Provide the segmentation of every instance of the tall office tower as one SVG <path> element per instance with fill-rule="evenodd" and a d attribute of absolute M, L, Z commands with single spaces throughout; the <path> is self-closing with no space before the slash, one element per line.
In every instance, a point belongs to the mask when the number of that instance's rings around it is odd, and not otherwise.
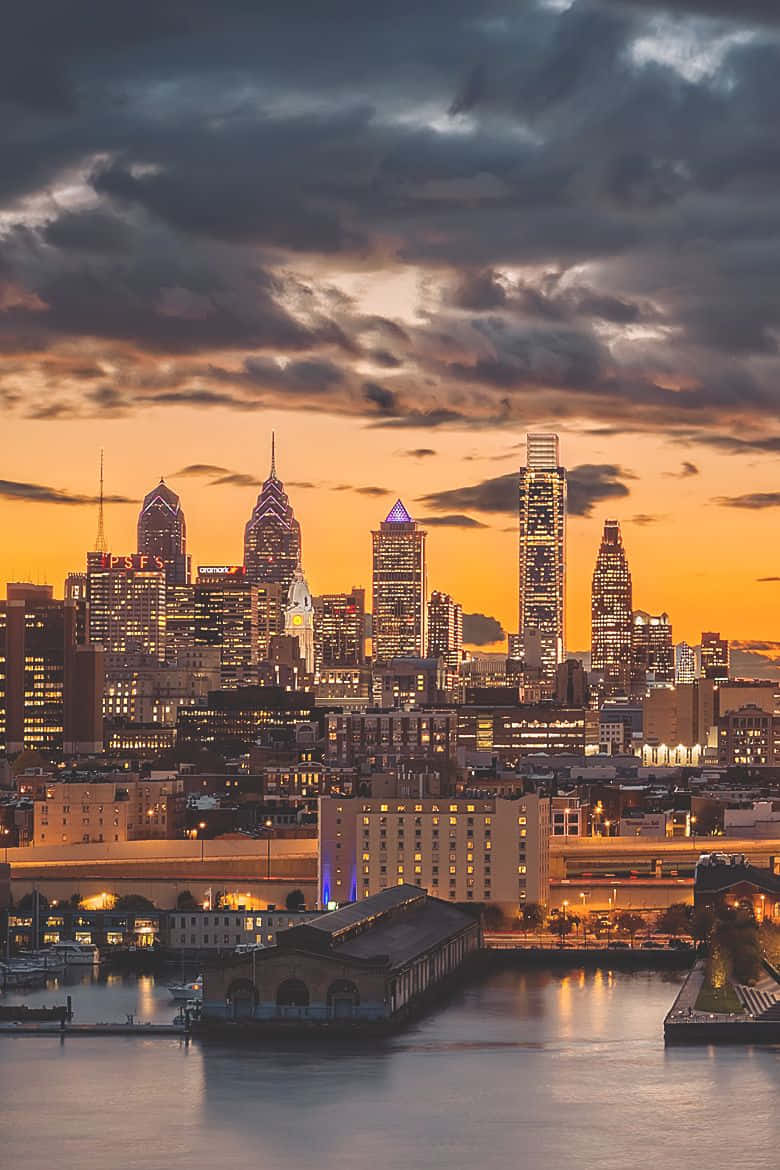
<path fill-rule="evenodd" d="M 86 644 L 85 602 L 54 600 L 51 586 L 8 583 L 6 602 L 0 604 L 0 749 L 12 754 L 26 749 L 81 751 L 102 751 L 102 721 L 100 709 L 102 694 L 102 653 L 95 647 Z"/>
<path fill-rule="evenodd" d="M 64 596 L 65 600 L 78 601 L 86 601 L 87 593 L 87 576 L 85 572 L 70 572 L 66 578 L 64 588 Z"/>
<path fill-rule="evenodd" d="M 315 664 L 317 670 L 333 667 L 361 667 L 365 661 L 365 593 L 363 589 L 353 587 L 350 593 L 325 594 L 314 598 L 314 618 Z"/>
<path fill-rule="evenodd" d="M 282 633 L 284 628 L 284 598 L 282 585 L 278 583 L 267 583 L 256 586 L 257 600 L 257 657 L 259 662 L 268 659 L 270 651 L 271 640 Z"/>
<path fill-rule="evenodd" d="M 228 689 L 255 684 L 257 680 L 258 642 L 258 621 L 257 588 L 250 583 L 243 566 L 199 566 L 194 591 L 194 644 L 219 647 L 221 688 Z"/>
<path fill-rule="evenodd" d="M 675 675 L 672 629 L 668 614 L 652 615 L 644 611 L 635 611 L 632 620 L 632 645 L 631 690 L 635 696 L 643 695 L 648 687 L 673 684 Z"/>
<path fill-rule="evenodd" d="M 312 596 L 299 564 L 295 570 L 286 600 L 284 633 L 297 639 L 300 657 L 303 661 L 307 674 L 313 674 L 315 663 L 314 634 L 314 612 Z"/>
<path fill-rule="evenodd" d="M 137 553 L 161 558 L 164 563 L 167 583 L 184 585 L 190 581 L 191 563 L 186 551 L 186 523 L 179 496 L 169 488 L 161 477 L 159 484 L 145 496 L 139 516 L 137 527 Z"/>
<path fill-rule="evenodd" d="M 276 473 L 275 456 L 275 439 L 272 438 L 272 453 L 270 473 L 263 485 L 254 509 L 245 529 L 244 548 L 244 564 L 249 584 L 275 583 L 281 585 L 281 600 L 283 604 L 301 557 L 301 530 L 283 486 Z"/>
<path fill-rule="evenodd" d="M 463 619 L 462 606 L 454 601 L 450 595 L 437 591 L 433 591 L 428 602 L 427 655 L 428 659 L 443 658 L 450 671 L 458 671 L 460 667 L 463 641 Z"/>
<path fill-rule="evenodd" d="M 101 646 L 108 653 L 142 652 L 162 661 L 166 656 L 166 588 L 165 565 L 161 557 L 138 554 L 123 556 L 98 552 L 87 554 L 87 594 L 90 641 Z"/>
<path fill-rule="evenodd" d="M 591 610 L 591 670 L 603 672 L 605 697 L 628 693 L 631 674 L 632 644 L 632 580 L 618 520 L 606 520 L 592 581 Z"/>
<path fill-rule="evenodd" d="M 529 433 L 527 436 L 527 463 L 520 471 L 519 498 L 519 632 L 525 652 L 528 636 L 541 639 L 541 678 L 550 683 L 554 678 L 557 666 L 565 657 L 566 495 L 566 470 L 559 465 L 558 435 Z"/>
<path fill-rule="evenodd" d="M 730 666 L 730 652 L 729 641 L 720 638 L 720 632 L 703 632 L 701 636 L 701 677 L 712 679 L 716 681 L 728 681 Z"/>
<path fill-rule="evenodd" d="M 675 645 L 675 685 L 691 684 L 695 681 L 697 673 L 696 666 L 696 650 L 684 641 Z"/>
<path fill-rule="evenodd" d="M 555 701 L 561 706 L 571 708 L 580 708 L 585 706 L 588 700 L 588 688 L 587 675 L 580 660 L 568 659 L 559 665 L 556 672 Z"/>
<path fill-rule="evenodd" d="M 166 659 L 171 663 L 194 645 L 194 586 L 189 583 L 175 583 L 167 582 L 166 587 Z"/>
<path fill-rule="evenodd" d="M 375 662 L 386 662 L 395 657 L 422 657 L 425 651 L 426 599 L 426 567 L 425 550 L 426 532 L 420 529 L 399 498 L 377 530 L 372 532 L 373 552 L 373 656 Z"/>

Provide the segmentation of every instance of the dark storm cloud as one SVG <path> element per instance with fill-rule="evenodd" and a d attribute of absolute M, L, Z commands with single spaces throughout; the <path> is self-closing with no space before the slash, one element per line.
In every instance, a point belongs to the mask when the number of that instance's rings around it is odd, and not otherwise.
<path fill-rule="evenodd" d="M 421 447 L 406 451 L 401 453 L 412 458 L 419 459 L 436 456 L 437 452 L 434 449 L 425 447 Z"/>
<path fill-rule="evenodd" d="M 655 524 L 661 521 L 664 517 L 657 515 L 644 513 L 634 514 L 631 518 L 631 522 L 639 526 L 647 526 Z"/>
<path fill-rule="evenodd" d="M 74 374 L 55 401 L 23 401 L 8 372 L 0 370 L 0 391 L 11 408 L 35 417 L 134 412 L 151 404 L 252 410 L 264 405 L 351 414 L 398 428 L 530 425 L 537 419 L 583 419 L 641 430 L 701 427 L 701 441 L 741 455 L 779 450 L 780 437 L 766 433 L 780 406 L 780 207 L 775 197 L 780 174 L 780 43 L 768 24 L 779 17 L 770 0 L 576 0 L 567 8 L 513 0 L 400 0 L 389 8 L 352 0 L 252 6 L 244 0 L 141 0 L 130 9 L 89 0 L 74 6 L 32 0 L 9 8 L 0 42 L 0 213 L 0 353 L 29 356 L 29 374 L 48 380 L 39 355 L 68 351 L 85 341 L 117 371 L 102 398 Z M 402 269 L 413 265 L 423 292 L 420 309 L 401 323 L 367 314 L 330 274 Z M 129 363 L 166 361 L 167 383 L 146 384 Z M 209 364 L 196 377 L 181 368 L 206 353 Z M 625 487 L 602 477 L 607 499 Z"/>
<path fill-rule="evenodd" d="M 42 485 L 11 481 L 0 480 L 0 498 L 19 501 L 56 504 L 73 506 L 98 504 L 98 498 L 94 496 L 72 493 Z M 120 495 L 104 495 L 104 502 L 121 504 L 138 502 L 131 498 Z"/>
<path fill-rule="evenodd" d="M 486 528 L 485 524 L 467 515 L 459 513 L 452 513 L 448 514 L 423 517 L 419 518 L 420 523 L 429 527 L 451 527 L 465 529 Z"/>
<path fill-rule="evenodd" d="M 176 472 L 173 478 L 182 477 L 208 477 L 221 476 L 230 473 L 228 469 L 218 465 L 200 463 L 188 465 Z"/>
<path fill-rule="evenodd" d="M 764 577 L 755 578 L 758 583 L 771 583 L 780 582 L 780 576 L 768 576 Z"/>
<path fill-rule="evenodd" d="M 780 492 L 756 492 L 730 497 L 717 497 L 715 502 L 721 506 L 748 510 L 760 510 L 780 507 Z"/>
<path fill-rule="evenodd" d="M 454 509 L 474 510 L 486 513 L 515 515 L 518 507 L 518 474 L 513 472 L 461 488 L 447 489 L 425 495 L 419 499 L 425 505 L 445 512 Z M 568 513 L 574 516 L 590 516 L 596 504 L 606 500 L 626 497 L 630 492 L 621 479 L 634 477 L 616 465 L 581 465 L 568 471 Z"/>
<path fill-rule="evenodd" d="M 491 644 L 505 639 L 505 633 L 501 624 L 496 618 L 480 613 L 463 613 L 463 639 L 465 643 L 478 646 Z"/>

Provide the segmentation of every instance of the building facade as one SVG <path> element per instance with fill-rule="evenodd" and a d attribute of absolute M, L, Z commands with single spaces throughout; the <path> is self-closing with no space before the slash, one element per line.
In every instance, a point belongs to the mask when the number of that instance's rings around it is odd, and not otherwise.
<path fill-rule="evenodd" d="M 566 514 L 567 483 L 565 470 L 560 466 L 558 436 L 553 434 L 527 434 L 527 465 L 520 470 L 519 503 L 519 631 L 525 662 L 529 660 L 529 640 L 538 639 L 539 672 L 542 680 L 552 682 L 557 667 L 565 655 Z"/>
<path fill-rule="evenodd" d="M 253 585 L 268 583 L 281 585 L 280 597 L 282 601 L 287 595 L 295 570 L 301 559 L 301 530 L 283 485 L 277 476 L 275 460 L 275 439 L 272 439 L 272 453 L 270 473 L 263 485 L 245 530 L 244 539 L 244 565 L 249 583 Z"/>
<path fill-rule="evenodd" d="M 136 554 L 121 556 L 109 553 L 89 553 L 87 568 L 87 586 L 90 641 L 101 646 L 110 653 L 142 652 L 163 661 L 167 654 L 166 633 L 166 582 L 165 563 L 161 557 Z"/>
<path fill-rule="evenodd" d="M 199 566 L 194 591 L 194 645 L 218 649 L 220 658 L 220 686 L 225 689 L 251 685 L 257 681 L 258 643 L 258 589 L 250 583 L 243 566 Z"/>
<path fill-rule="evenodd" d="M 348 766 L 365 766 L 373 770 L 383 771 L 408 761 L 421 759 L 441 762 L 454 759 L 457 753 L 457 715 L 455 711 L 415 710 L 329 714 L 326 718 L 326 753 L 328 761 Z"/>
<path fill-rule="evenodd" d="M 532 754 L 596 754 L 599 740 L 598 731 L 599 718 L 598 713 L 587 708 L 556 707 L 549 704 L 527 705 L 508 705 L 466 704 L 457 709 L 458 731 L 458 747 L 468 753 L 492 753 L 505 765 Z"/>
<path fill-rule="evenodd" d="M 641 697 L 649 687 L 674 685 L 675 672 L 672 627 L 668 614 L 653 615 L 637 609 L 632 616 L 631 678 L 631 690 L 633 695 Z"/>
<path fill-rule="evenodd" d="M 319 800 L 319 877 L 321 902 L 361 899 L 408 881 L 420 886 L 433 896 L 457 902 L 495 902 L 515 913 L 524 902 L 549 903 L 550 799 L 530 794 L 514 799 L 419 799 L 403 800 L 324 797 Z"/>
<path fill-rule="evenodd" d="M 8 583 L 7 600 L 0 604 L 0 753 L 14 754 L 23 750 L 62 751 L 78 754 L 102 750 L 102 716 L 100 710 L 103 682 L 103 651 L 87 641 L 85 602 L 54 600 L 52 587 L 20 583 Z"/>
<path fill-rule="evenodd" d="M 428 602 L 427 645 L 427 655 L 429 659 L 442 658 L 450 671 L 457 672 L 460 667 L 463 643 L 463 615 L 462 606 L 454 601 L 450 595 L 439 591 L 433 591 Z"/>
<path fill-rule="evenodd" d="M 318 676 L 322 672 L 334 667 L 361 668 L 365 662 L 365 590 L 354 587 L 350 592 L 321 595 L 313 599 L 314 609 L 315 668 Z"/>
<path fill-rule="evenodd" d="M 602 672 L 604 696 L 628 695 L 631 677 L 632 645 L 632 579 L 618 520 L 606 520 L 592 581 L 591 604 L 591 670 Z"/>
<path fill-rule="evenodd" d="M 675 671 L 675 684 L 693 684 L 697 677 L 696 658 L 696 652 L 694 648 L 684 641 L 675 645 L 674 653 Z"/>
<path fill-rule="evenodd" d="M 701 639 L 701 673 L 703 677 L 717 681 L 728 681 L 730 668 L 730 646 L 728 640 L 720 638 L 720 632 L 702 632 Z"/>
<path fill-rule="evenodd" d="M 159 558 L 164 562 L 166 579 L 169 584 L 186 585 L 190 579 L 190 561 L 186 549 L 186 523 L 179 496 L 169 488 L 161 477 L 159 484 L 145 496 L 139 516 L 137 528 L 137 552 L 142 555 Z"/>
<path fill-rule="evenodd" d="M 399 498 L 380 527 L 372 533 L 373 555 L 373 657 L 376 662 L 384 662 L 397 657 L 423 657 L 425 652 L 426 630 L 426 559 L 425 552 L 426 534 L 411 517 Z"/>

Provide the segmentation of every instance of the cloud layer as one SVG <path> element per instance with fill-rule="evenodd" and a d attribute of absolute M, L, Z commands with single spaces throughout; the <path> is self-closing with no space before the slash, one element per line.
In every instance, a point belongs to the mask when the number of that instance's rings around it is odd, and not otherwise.
<path fill-rule="evenodd" d="M 675 428 L 688 445 L 703 441 L 736 452 L 777 452 L 780 292 L 777 118 L 780 111 L 780 17 L 772 0 L 576 0 L 570 5 L 504 0 L 400 0 L 389 8 L 346 0 L 330 6 L 298 0 L 282 5 L 141 0 L 131 9 L 84 0 L 74 11 L 52 0 L 32 0 L 9 10 L 0 47 L 0 400 L 4 409 L 41 420 L 131 414 L 153 406 L 246 410 L 305 407 L 398 428 L 521 427 L 578 421 L 642 431 Z M 586 516 L 595 501 L 626 494 L 622 474 L 599 465 L 572 482 L 572 511 Z M 406 280 L 405 309 L 390 298 L 386 314 L 367 309 L 355 278 L 379 288 L 384 280 Z M 485 511 L 500 511 L 501 483 L 477 486 Z M 409 445 L 410 457 L 426 459 L 434 448 Z M 685 459 L 680 477 L 696 475 L 696 461 Z"/>

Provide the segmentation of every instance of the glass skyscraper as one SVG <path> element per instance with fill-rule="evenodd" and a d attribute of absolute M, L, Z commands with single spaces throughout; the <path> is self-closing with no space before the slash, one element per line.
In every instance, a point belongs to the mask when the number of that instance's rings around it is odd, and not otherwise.
<path fill-rule="evenodd" d="M 553 682 L 558 664 L 564 659 L 565 647 L 566 502 L 567 487 L 565 470 L 559 463 L 558 435 L 549 433 L 528 433 L 527 438 L 527 460 L 520 472 L 519 495 L 519 614 L 518 631 L 527 669 L 544 681 Z"/>
<path fill-rule="evenodd" d="M 281 585 L 281 599 L 286 598 L 301 556 L 301 531 L 282 483 L 277 476 L 275 461 L 275 443 L 272 438 L 272 453 L 270 473 L 263 485 L 250 518 L 245 528 L 244 549 L 244 564 L 248 581 L 252 585 L 275 583 Z"/>
<path fill-rule="evenodd" d="M 395 657 L 421 657 L 425 654 L 426 636 L 426 573 L 425 550 L 426 532 L 421 529 L 398 499 L 378 529 L 372 533 L 373 547 L 373 654 L 374 662 L 386 662 Z"/>
<path fill-rule="evenodd" d="M 165 565 L 166 582 L 170 585 L 182 585 L 190 582 L 190 560 L 186 551 L 186 524 L 179 497 L 161 478 L 159 484 L 145 496 L 138 520 L 137 533 L 137 550 L 139 554 L 161 558 Z"/>
<path fill-rule="evenodd" d="M 630 687 L 632 648 L 632 580 L 618 520 L 606 520 L 592 581 L 591 612 L 591 670 L 604 672 L 604 696 L 627 695 Z"/>

